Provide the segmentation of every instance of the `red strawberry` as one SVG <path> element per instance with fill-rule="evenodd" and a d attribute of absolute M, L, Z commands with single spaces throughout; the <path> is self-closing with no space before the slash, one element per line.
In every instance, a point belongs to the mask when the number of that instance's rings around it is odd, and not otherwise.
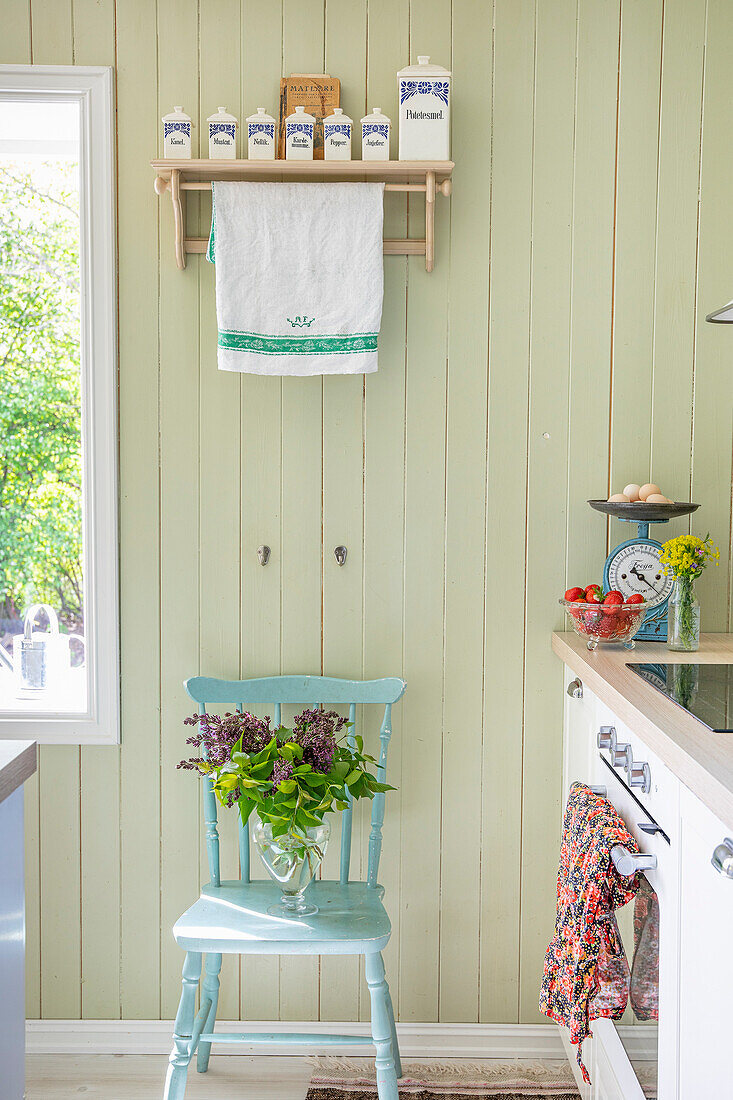
<path fill-rule="evenodd" d="M 583 588 L 575 586 L 567 590 L 564 595 L 565 600 L 571 602 L 583 601 L 585 593 Z"/>
<path fill-rule="evenodd" d="M 626 601 L 627 604 L 639 604 L 644 602 L 644 598 L 640 593 L 635 593 L 628 597 Z"/>
<path fill-rule="evenodd" d="M 599 584 L 589 584 L 586 588 L 584 593 L 586 602 L 593 603 L 601 603 L 603 598 L 602 590 Z"/>
<path fill-rule="evenodd" d="M 606 594 L 603 600 L 603 604 L 607 606 L 621 606 L 624 602 L 624 598 L 622 593 L 617 590 L 613 590 Z"/>

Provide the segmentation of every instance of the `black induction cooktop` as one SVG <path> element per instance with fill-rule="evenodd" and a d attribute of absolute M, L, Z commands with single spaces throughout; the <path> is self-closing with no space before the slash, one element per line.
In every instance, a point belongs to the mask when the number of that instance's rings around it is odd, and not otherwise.
<path fill-rule="evenodd" d="M 627 667 L 696 718 L 712 731 L 719 733 L 733 733 L 733 664 L 693 663 L 666 664 L 648 663 L 627 663 Z"/>

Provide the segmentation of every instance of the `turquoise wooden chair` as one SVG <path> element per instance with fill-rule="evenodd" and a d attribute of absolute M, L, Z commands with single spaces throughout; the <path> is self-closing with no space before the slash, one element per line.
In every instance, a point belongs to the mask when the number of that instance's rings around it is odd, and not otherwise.
<path fill-rule="evenodd" d="M 397 1080 L 402 1074 L 393 1011 L 381 952 L 390 939 L 391 925 L 382 903 L 383 891 L 377 880 L 382 841 L 385 794 L 373 798 L 366 882 L 349 880 L 352 821 L 352 805 L 343 811 L 339 881 L 314 880 L 308 887 L 308 899 L 318 905 L 317 914 L 290 920 L 268 916 L 268 907 L 279 901 L 281 890 L 271 881 L 251 881 L 249 827 L 239 824 L 240 880 L 220 880 L 217 804 L 210 780 L 204 779 L 204 820 L 210 879 L 198 899 L 174 925 L 173 936 L 186 953 L 183 966 L 182 991 L 175 1026 L 163 1100 L 183 1100 L 189 1064 L 196 1052 L 198 1072 L 207 1072 L 212 1043 L 287 1043 L 318 1046 L 367 1044 L 376 1047 L 376 1069 L 379 1100 L 398 1100 Z M 371 1002 L 372 1036 L 222 1033 L 214 1031 L 222 953 L 363 955 Z M 199 704 L 199 712 L 272 708 L 274 723 L 280 725 L 282 704 L 303 707 L 349 705 L 349 719 L 354 723 L 357 703 L 384 705 L 377 775 L 384 782 L 391 731 L 391 706 L 403 696 L 406 684 L 397 678 L 357 681 L 311 676 L 278 676 L 233 682 L 196 676 L 185 683 L 187 692 Z M 205 969 L 198 1012 L 194 1009 L 204 955 Z"/>

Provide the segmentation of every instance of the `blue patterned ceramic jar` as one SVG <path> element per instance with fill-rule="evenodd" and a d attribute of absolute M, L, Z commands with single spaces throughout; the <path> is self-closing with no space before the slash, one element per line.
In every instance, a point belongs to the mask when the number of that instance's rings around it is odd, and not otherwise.
<path fill-rule="evenodd" d="M 361 119 L 362 143 L 362 160 L 389 160 L 390 132 L 391 123 L 389 118 L 381 112 L 380 107 L 374 107 L 371 113 Z"/>
<path fill-rule="evenodd" d="M 304 106 L 296 106 L 294 113 L 288 116 L 285 121 L 285 139 L 286 159 L 293 160 L 313 160 L 313 143 L 315 120 L 314 116 L 306 113 Z"/>
<path fill-rule="evenodd" d="M 163 155 L 165 159 L 191 159 L 191 119 L 183 110 L 182 106 L 175 106 L 173 111 L 162 118 L 164 130 Z"/>
<path fill-rule="evenodd" d="M 450 160 L 450 94 L 451 72 L 440 66 L 431 65 L 429 55 L 418 56 L 418 64 L 404 68 L 398 74 L 399 110 L 399 159 L 411 161 L 429 160 L 436 161 Z"/>
<path fill-rule="evenodd" d="M 248 159 L 275 160 L 275 132 L 276 124 L 275 119 L 266 112 L 265 108 L 257 107 L 257 114 L 247 117 Z"/>
<path fill-rule="evenodd" d="M 217 112 L 207 119 L 209 140 L 209 159 L 236 159 L 236 136 L 238 123 L 236 118 L 227 112 L 225 107 L 219 107 Z"/>
<path fill-rule="evenodd" d="M 351 144 L 353 120 L 344 114 L 342 108 L 336 107 L 331 115 L 324 118 L 324 160 L 351 160 Z"/>

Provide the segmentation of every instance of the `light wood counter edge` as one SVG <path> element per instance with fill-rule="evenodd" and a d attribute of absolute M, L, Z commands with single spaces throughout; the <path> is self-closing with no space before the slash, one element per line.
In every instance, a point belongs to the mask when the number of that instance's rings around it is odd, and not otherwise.
<path fill-rule="evenodd" d="M 552 650 L 613 713 L 639 736 L 684 785 L 733 831 L 733 734 L 714 733 L 706 729 L 700 722 L 625 667 L 626 662 L 696 663 L 733 662 L 733 634 L 702 634 L 699 652 L 690 655 L 674 653 L 656 643 L 638 643 L 634 651 L 599 647 L 593 654 L 587 650 L 585 641 L 571 632 L 553 632 Z"/>
<path fill-rule="evenodd" d="M 35 741 L 4 741 L 0 739 L 0 804 L 6 799 L 32 775 L 37 770 L 37 745 Z"/>

